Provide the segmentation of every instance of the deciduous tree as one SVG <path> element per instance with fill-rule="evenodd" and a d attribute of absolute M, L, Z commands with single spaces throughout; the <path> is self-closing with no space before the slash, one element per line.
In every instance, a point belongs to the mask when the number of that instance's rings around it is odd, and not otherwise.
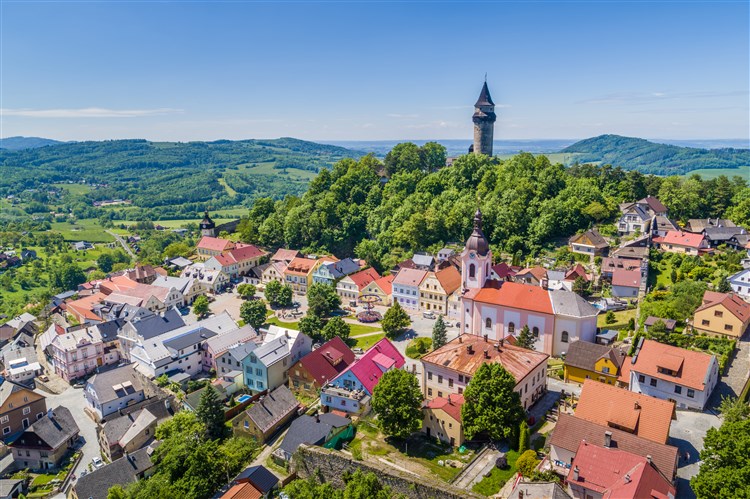
<path fill-rule="evenodd" d="M 411 323 L 409 316 L 397 301 L 388 309 L 381 321 L 381 325 L 387 337 L 392 339 L 405 332 Z"/>
<path fill-rule="evenodd" d="M 193 312 L 199 319 L 206 315 L 209 311 L 209 303 L 208 298 L 204 295 L 200 295 L 193 301 Z"/>
<path fill-rule="evenodd" d="M 267 309 L 264 303 L 260 299 L 243 302 L 240 308 L 240 316 L 245 322 L 257 330 L 266 322 L 267 314 Z"/>
<path fill-rule="evenodd" d="M 525 413 L 520 401 L 520 395 L 514 390 L 516 383 L 515 378 L 499 363 L 487 363 L 480 366 L 464 391 L 465 402 L 462 407 L 462 419 L 465 435 L 470 439 L 481 433 L 486 432 L 489 437 L 493 439 L 512 438 L 518 430 L 520 422 L 525 419 Z"/>
<path fill-rule="evenodd" d="M 319 317 L 323 318 L 327 317 L 341 305 L 341 299 L 336 292 L 335 288 L 331 285 L 320 283 L 315 283 L 310 286 L 307 292 L 308 308 L 310 312 Z"/>
<path fill-rule="evenodd" d="M 403 369 L 393 369 L 384 373 L 373 391 L 371 403 L 372 409 L 378 417 L 378 423 L 385 434 L 401 438 L 407 437 L 421 428 L 423 416 L 421 406 L 423 398 L 417 378 Z"/>
<path fill-rule="evenodd" d="M 322 330 L 322 339 L 325 341 L 332 340 L 336 335 L 345 341 L 349 338 L 351 326 L 340 317 L 335 317 L 328 320 Z"/>
<path fill-rule="evenodd" d="M 299 321 L 299 331 L 313 339 L 318 339 L 321 337 L 323 328 L 323 323 L 321 319 L 316 315 L 308 312 L 308 314 Z"/>
<path fill-rule="evenodd" d="M 256 288 L 253 284 L 244 283 L 237 286 L 237 291 L 240 296 L 244 299 L 248 299 L 253 298 L 256 292 Z"/>

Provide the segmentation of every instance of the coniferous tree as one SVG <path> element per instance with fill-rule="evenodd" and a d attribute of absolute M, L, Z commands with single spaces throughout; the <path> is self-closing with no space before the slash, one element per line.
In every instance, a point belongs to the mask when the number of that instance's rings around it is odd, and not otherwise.
<path fill-rule="evenodd" d="M 520 347 L 532 350 L 534 349 L 535 340 L 527 324 L 521 330 L 521 331 L 516 338 L 516 345 Z"/>
<path fill-rule="evenodd" d="M 443 346 L 447 341 L 447 328 L 442 316 L 443 315 L 439 315 L 433 327 L 432 336 L 432 343 L 433 349 L 437 349 Z"/>
<path fill-rule="evenodd" d="M 217 393 L 213 386 L 209 384 L 205 389 L 201 396 L 199 404 L 196 410 L 196 415 L 199 421 L 205 425 L 207 434 L 210 439 L 219 439 L 224 436 L 225 426 L 225 418 L 223 409 Z"/>

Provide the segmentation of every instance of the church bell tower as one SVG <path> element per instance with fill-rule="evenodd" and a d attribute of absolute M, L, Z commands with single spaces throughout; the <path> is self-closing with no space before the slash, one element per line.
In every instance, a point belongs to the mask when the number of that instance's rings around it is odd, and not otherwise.
<path fill-rule="evenodd" d="M 476 154 L 483 154 L 492 157 L 493 149 L 494 124 L 496 120 L 495 107 L 489 92 L 486 80 L 486 78 L 478 99 L 475 105 L 475 110 L 472 120 L 474 124 L 474 133 L 472 151 Z"/>
<path fill-rule="evenodd" d="M 474 217 L 474 226 L 473 231 L 466 243 L 465 248 L 461 255 L 462 269 L 462 277 L 464 289 L 481 289 L 490 275 L 492 262 L 492 255 L 488 241 L 482 230 L 482 216 L 481 212 L 478 208 Z"/>

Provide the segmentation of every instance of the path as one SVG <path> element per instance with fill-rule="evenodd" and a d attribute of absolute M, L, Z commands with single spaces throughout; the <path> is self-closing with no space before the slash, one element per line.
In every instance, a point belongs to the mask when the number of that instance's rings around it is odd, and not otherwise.
<path fill-rule="evenodd" d="M 483 479 L 484 475 L 494 467 L 497 458 L 501 451 L 486 447 L 480 453 L 459 475 L 452 485 L 460 489 L 471 490 L 473 485 Z M 504 447 L 503 452 L 509 450 Z"/>
<path fill-rule="evenodd" d="M 737 343 L 737 349 L 736 353 L 730 362 L 725 375 L 721 377 L 710 399 L 707 409 L 717 409 L 721 401 L 722 397 L 727 396 L 735 397 L 739 396 L 748 380 L 750 373 L 750 333 L 746 333 Z"/>
<path fill-rule="evenodd" d="M 132 259 L 136 259 L 136 256 L 121 236 L 109 230 L 105 230 L 106 233 L 114 237 L 116 240 L 123 248 L 129 255 Z"/>

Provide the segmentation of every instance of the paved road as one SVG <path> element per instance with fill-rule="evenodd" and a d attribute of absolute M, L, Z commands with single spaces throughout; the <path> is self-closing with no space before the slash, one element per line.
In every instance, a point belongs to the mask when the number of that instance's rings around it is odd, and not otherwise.
<path fill-rule="evenodd" d="M 689 480 L 698 473 L 700 465 L 699 453 L 703 448 L 703 442 L 709 428 L 720 426 L 722 419 L 714 414 L 677 410 L 676 415 L 677 419 L 671 423 L 669 444 L 678 447 L 680 456 L 677 474 L 677 498 L 694 499 L 695 495 L 689 485 Z M 689 459 L 682 458 L 687 454 Z"/>
<path fill-rule="evenodd" d="M 130 248 L 124 239 L 119 235 L 109 230 L 104 231 L 113 236 L 116 240 L 123 248 L 129 255 L 132 259 L 136 258 L 136 256 Z"/>
<path fill-rule="evenodd" d="M 709 401 L 708 408 L 715 410 L 721 402 L 722 396 L 737 397 L 741 392 L 750 375 L 750 333 L 746 333 L 737 343 L 737 351 L 734 357 L 729 364 L 726 375 L 721 377 Z"/>
<path fill-rule="evenodd" d="M 83 457 L 76 468 L 72 471 L 78 476 L 82 470 L 87 469 L 88 465 L 94 457 L 101 457 L 101 454 L 97 437 L 96 424 L 84 411 L 85 403 L 82 389 L 77 389 L 71 387 L 59 394 L 53 394 L 37 389 L 36 391 L 45 396 L 48 409 L 53 409 L 59 406 L 63 406 L 69 409 L 80 429 Z"/>

